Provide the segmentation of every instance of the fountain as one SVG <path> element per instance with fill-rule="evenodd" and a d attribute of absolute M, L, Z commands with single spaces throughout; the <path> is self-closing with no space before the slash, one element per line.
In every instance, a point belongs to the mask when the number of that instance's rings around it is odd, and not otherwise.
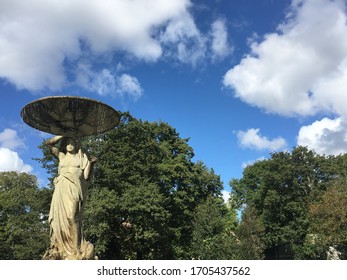
<path fill-rule="evenodd" d="M 111 129 L 119 123 L 119 115 L 113 108 L 105 104 L 95 100 L 87 98 L 67 96 L 53 96 L 39 99 L 28 104 L 22 109 L 21 114 L 23 121 L 32 127 L 44 132 L 50 133 L 55 135 L 59 135 L 77 137 L 93 135 L 105 132 Z"/>
<path fill-rule="evenodd" d="M 83 211 L 87 197 L 88 185 L 93 166 L 97 158 L 90 159 L 79 146 L 79 139 L 84 136 L 96 135 L 110 130 L 119 123 L 119 114 L 111 107 L 93 99 L 69 96 L 54 96 L 38 99 L 28 104 L 22 109 L 21 114 L 23 121 L 32 127 L 41 131 L 56 135 L 45 142 L 52 154 L 58 158 L 59 162 L 58 174 L 54 181 L 54 190 L 49 214 L 50 236 L 50 247 L 42 258 L 47 260 L 66 259 L 79 260 L 95 258 L 93 245 L 84 239 L 82 227 Z"/>

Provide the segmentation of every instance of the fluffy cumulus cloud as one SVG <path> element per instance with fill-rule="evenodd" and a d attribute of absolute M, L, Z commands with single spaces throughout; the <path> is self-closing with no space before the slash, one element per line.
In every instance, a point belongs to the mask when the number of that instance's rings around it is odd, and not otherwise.
<path fill-rule="evenodd" d="M 57 1 L 35 0 L 26 1 L 14 0 L 2 0 L 0 4 L 0 77 L 9 81 L 19 88 L 34 91 L 45 89 L 56 90 L 61 88 L 67 81 L 71 82 L 71 77 L 67 78 L 67 70 L 75 69 L 82 70 L 77 65 L 83 60 L 94 57 L 100 58 L 102 54 L 109 54 L 116 51 L 144 61 L 155 61 L 164 56 L 177 59 L 182 62 L 194 64 L 206 56 L 207 44 L 211 44 L 211 40 L 199 31 L 189 10 L 192 4 L 190 0 L 163 1 L 159 0 L 135 0 L 131 1 L 119 0 L 91 0 Z M 213 28 L 214 32 L 213 49 L 219 56 L 225 51 L 225 29 L 221 24 L 215 23 Z M 100 87 L 98 92 L 102 93 L 113 86 L 113 79 L 107 72 L 101 71 L 99 77 Z M 77 71 L 76 79 L 79 83 L 83 77 Z M 136 88 L 131 96 L 138 96 L 140 91 Z M 121 83 L 127 76 L 119 76 Z M 133 85 L 137 83 L 132 78 Z"/>
<path fill-rule="evenodd" d="M 223 82 L 226 87 L 232 88 L 236 96 L 245 102 L 269 112 L 289 116 L 313 116 L 319 113 L 333 114 L 346 119 L 347 115 L 347 90 L 347 47 L 346 0 L 293 0 L 285 21 L 278 26 L 277 32 L 265 35 L 260 41 L 253 41 L 250 46 L 252 50 L 239 63 L 225 74 Z M 326 148 L 317 148 L 332 144 L 333 138 L 347 133 L 345 121 L 330 120 L 324 119 L 301 129 L 298 139 L 298 144 L 306 144 L 311 148 L 316 148 L 321 152 Z M 340 146 L 335 151 L 346 150 L 345 137 L 341 139 L 335 139 L 335 144 Z M 327 123 L 339 126 L 332 128 L 325 127 Z M 314 136 L 308 133 L 314 133 L 319 139 L 313 140 Z M 331 151 L 327 146 L 326 151 Z"/>
<path fill-rule="evenodd" d="M 284 139 L 280 137 L 272 139 L 268 139 L 267 137 L 261 135 L 260 133 L 260 129 L 256 129 L 252 128 L 245 131 L 238 131 L 236 134 L 239 142 L 242 147 L 259 150 L 265 150 L 276 151 L 285 148 L 287 144 L 285 140 Z"/>
<path fill-rule="evenodd" d="M 24 146 L 23 140 L 19 138 L 16 131 L 12 129 L 6 129 L 2 132 L 0 132 L 0 159 L 1 157 L 0 166 L 0 172 L 5 171 L 31 172 L 32 170 L 31 166 L 24 163 L 17 152 L 12 149 L 20 148 Z"/>
<path fill-rule="evenodd" d="M 56 1 L 34 0 L 29 1 L 5 0 L 0 2 L 0 76 L 12 82 L 20 88 L 26 88 L 32 90 L 38 90 L 46 87 L 52 89 L 60 88 L 66 79 L 63 63 L 67 60 L 73 61 L 81 56 L 86 47 L 93 54 L 98 54 L 115 50 L 124 51 L 140 59 L 147 60 L 157 60 L 162 54 L 162 49 L 159 41 L 154 38 L 153 34 L 154 29 L 171 22 L 191 17 L 187 10 L 190 4 L 188 0 L 167 1 L 153 0 L 144 1 L 138 0 L 131 1 L 115 0 L 107 0 L 103 1 L 95 0 Z M 184 34 L 190 31 L 188 27 Z"/>
<path fill-rule="evenodd" d="M 243 58 L 239 64 L 228 71 L 224 78 L 224 84 L 234 89 L 236 96 L 248 103 L 264 109 L 269 112 L 277 113 L 283 115 L 311 115 L 321 111 L 327 111 L 336 113 L 347 112 L 346 108 L 340 104 L 341 98 L 346 98 L 347 92 L 340 89 L 341 85 L 347 86 L 347 31 L 344 1 L 314 0 L 293 1 L 287 21 L 278 27 L 278 33 L 266 34 L 261 42 L 252 42 L 251 47 L 252 52 Z"/>
<path fill-rule="evenodd" d="M 1 157 L 0 166 L 0 172 L 7 171 L 11 171 L 26 172 L 28 173 L 32 171 L 32 167 L 29 165 L 25 164 L 21 158 L 19 157 L 18 153 L 7 148 L 0 147 L 0 159 Z"/>
<path fill-rule="evenodd" d="M 310 125 L 304 126 L 300 129 L 297 142 L 300 145 L 309 147 L 314 150 L 318 153 L 327 155 L 331 154 L 336 155 L 347 152 L 347 124 L 344 120 L 340 117 L 335 119 L 323 118 L 322 120 L 316 121 Z"/>

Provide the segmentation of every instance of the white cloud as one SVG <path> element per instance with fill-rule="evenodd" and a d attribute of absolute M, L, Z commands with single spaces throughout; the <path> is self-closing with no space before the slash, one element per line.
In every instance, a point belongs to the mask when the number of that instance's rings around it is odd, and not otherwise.
<path fill-rule="evenodd" d="M 12 151 L 15 149 L 25 147 L 24 141 L 20 138 L 15 130 L 6 128 L 0 134 L 0 172 L 5 171 L 31 172 L 33 168 L 29 165 L 25 164 L 16 151 Z"/>
<path fill-rule="evenodd" d="M 345 121 L 340 117 L 335 119 L 324 118 L 320 121 L 316 121 L 310 125 L 304 126 L 300 129 L 297 141 L 299 145 L 306 146 L 310 149 L 314 150 L 320 154 L 330 155 L 331 154 L 336 155 L 347 152 L 347 125 Z"/>
<path fill-rule="evenodd" d="M 142 96 L 143 91 L 139 82 L 136 77 L 131 76 L 127 74 L 122 74 L 117 80 L 118 84 L 117 91 L 118 94 L 122 96 L 127 95 L 131 97 L 135 101 Z"/>
<path fill-rule="evenodd" d="M 250 104 L 261 108 L 268 112 L 291 116 L 296 115 L 306 116 L 315 114 L 319 112 L 330 112 L 340 114 L 347 114 L 347 102 L 346 104 L 347 92 L 343 89 L 347 88 L 347 32 L 345 8 L 345 1 L 313 0 L 293 0 L 290 12 L 285 22 L 278 27 L 278 32 L 265 35 L 261 41 L 251 43 L 251 53 L 245 56 L 238 65 L 229 70 L 224 77 L 224 85 L 228 87 L 233 88 L 237 97 Z"/>
<path fill-rule="evenodd" d="M 229 46 L 228 39 L 228 33 L 226 25 L 224 20 L 220 19 L 218 19 L 212 24 L 211 31 L 212 42 L 211 43 L 212 56 L 212 60 L 217 60 L 222 59 L 226 57 L 231 54 L 232 50 L 233 49 Z"/>
<path fill-rule="evenodd" d="M 201 35 L 193 19 L 187 10 L 184 11 L 171 19 L 170 20 L 167 25 L 161 33 L 160 36 L 160 41 L 163 43 L 177 43 L 192 38 L 201 36 Z"/>
<path fill-rule="evenodd" d="M 144 61 L 156 61 L 163 55 L 165 46 L 165 53 L 174 50 L 179 60 L 194 63 L 204 55 L 205 41 L 196 27 L 192 16 L 188 10 L 191 4 L 189 0 L 164 1 L 160 0 L 135 0 L 131 1 L 117 0 L 91 0 L 57 1 L 35 0 L 26 1 L 14 0 L 2 0 L 0 4 L 0 78 L 4 78 L 22 89 L 37 90 L 48 89 L 55 90 L 61 88 L 67 81 L 66 73 L 68 64 L 77 64 L 82 57 L 85 59 L 96 55 L 118 51 L 124 52 Z M 99 93 L 104 91 L 101 87 Z"/>
<path fill-rule="evenodd" d="M 247 148 L 259 150 L 265 150 L 276 151 L 282 149 L 287 145 L 285 140 L 284 139 L 280 137 L 270 140 L 266 137 L 265 137 L 260 134 L 260 130 L 258 129 L 251 128 L 246 131 L 241 131 L 241 130 L 236 133 L 238 139 L 241 146 Z"/>
<path fill-rule="evenodd" d="M 84 63 L 80 63 L 77 68 L 76 73 L 76 83 L 80 86 L 84 88 L 89 91 L 94 92 L 101 96 L 110 95 L 114 94 L 116 89 L 116 79 L 109 69 L 104 69 L 99 72 L 93 70 L 89 64 Z"/>
<path fill-rule="evenodd" d="M 103 69 L 101 72 L 96 75 L 95 76 L 93 80 L 91 90 L 96 92 L 100 95 L 106 95 L 111 94 L 115 91 L 116 87 L 115 78 L 108 69 Z"/>
<path fill-rule="evenodd" d="M 71 72 L 71 69 L 82 70 L 79 64 L 83 63 L 92 64 L 97 61 L 98 65 L 109 62 L 105 57 L 112 57 L 113 53 L 117 52 L 131 58 L 152 62 L 164 57 L 176 61 L 194 66 L 208 59 L 216 60 L 224 58 L 231 53 L 231 49 L 228 45 L 226 22 L 220 18 L 212 24 L 210 34 L 202 34 L 197 27 L 190 9 L 192 5 L 191 0 L 164 1 L 160 0 L 134 0 L 130 1 L 120 0 L 91 0 L 57 1 L 35 0 L 26 1 L 14 0 L 2 0 L 0 4 L 0 78 L 5 79 L 15 85 L 20 89 L 27 89 L 32 91 L 49 90 L 58 90 L 74 81 L 77 85 L 86 84 L 89 78 L 83 77 L 86 73 Z M 98 77 L 93 80 L 98 94 L 105 94 L 109 89 L 113 89 L 113 79 L 107 73 L 99 69 Z M 76 82 L 72 76 L 67 74 L 76 75 Z"/>
<path fill-rule="evenodd" d="M 20 147 L 24 147 L 25 146 L 23 140 L 18 137 L 17 131 L 14 131 L 16 130 L 6 128 L 3 132 L 0 132 L 0 147 L 11 149 L 15 149 Z"/>
<path fill-rule="evenodd" d="M 76 80 L 77 84 L 82 87 L 89 91 L 94 92 L 102 96 L 110 95 L 111 96 L 124 98 L 128 97 L 135 101 L 139 99 L 143 94 L 143 90 L 137 78 L 125 73 L 121 74 L 116 73 L 112 73 L 110 69 L 104 69 L 99 72 L 92 70 L 90 65 L 82 63 L 78 65 Z"/>
<path fill-rule="evenodd" d="M 167 25 L 161 33 L 159 37 L 160 41 L 165 48 L 164 53 L 165 56 L 171 58 L 177 58 L 180 62 L 193 65 L 193 66 L 197 64 L 200 60 L 205 58 L 206 54 L 206 50 L 207 38 L 201 34 L 196 25 L 191 15 L 187 10 L 174 17 L 169 21 Z"/>
<path fill-rule="evenodd" d="M 1 157 L 0 166 L 0 172 L 7 171 L 11 171 L 26 172 L 28 173 L 32 171 L 32 167 L 30 165 L 24 164 L 23 160 L 19 157 L 18 153 L 7 148 L 1 147 L 0 148 L 0 159 Z"/>
<path fill-rule="evenodd" d="M 245 55 L 241 62 L 226 73 L 223 82 L 225 86 L 233 89 L 236 97 L 252 105 L 263 109 L 268 112 L 289 116 L 313 116 L 319 114 L 336 115 L 336 119 L 324 118 L 300 129 L 297 140 L 298 145 L 304 145 L 322 154 L 336 154 L 347 152 L 347 90 L 347 33 L 346 0 L 292 0 L 291 7 L 284 22 L 278 26 L 278 31 L 259 38 L 255 37 L 250 45 L 251 53 Z"/>
<path fill-rule="evenodd" d="M 346 106 L 347 91 L 345 90 L 347 85 L 347 56 L 338 66 L 337 71 L 319 80 L 316 84 L 313 89 L 314 92 L 317 97 L 317 105 L 326 111 L 335 113 L 342 116 L 347 117 L 347 104 Z"/>

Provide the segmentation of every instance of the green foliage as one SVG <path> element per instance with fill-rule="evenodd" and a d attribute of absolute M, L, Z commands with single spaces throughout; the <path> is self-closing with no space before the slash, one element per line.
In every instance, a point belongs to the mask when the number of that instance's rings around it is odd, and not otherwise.
<path fill-rule="evenodd" d="M 117 236 L 116 228 L 117 230 L 120 224 L 120 220 L 117 216 L 119 205 L 119 199 L 115 191 L 104 187 L 94 188 L 89 191 L 89 196 L 87 200 L 87 206 L 84 212 L 84 219 L 83 223 L 84 233 L 88 238 L 86 239 L 95 245 L 95 252 L 98 257 L 102 259 L 106 259 L 105 252 L 109 252 L 109 258 L 119 258 L 119 249 L 116 242 L 117 238 L 114 237 Z M 111 247 L 116 249 L 107 251 Z"/>
<path fill-rule="evenodd" d="M 49 189 L 39 189 L 37 185 L 37 181 L 35 176 L 24 173 L 8 172 L 0 172 L 0 255 L 1 259 L 16 259 L 20 260 L 27 259 L 41 259 L 44 252 L 47 248 L 49 243 L 49 231 L 47 223 L 48 210 L 51 193 Z"/>
<path fill-rule="evenodd" d="M 264 259 L 265 255 L 264 253 L 265 247 L 265 242 L 264 238 L 265 228 L 262 220 L 254 206 L 250 204 L 243 210 L 241 222 L 236 232 L 238 240 L 238 253 L 237 258 L 247 260 L 259 260 Z"/>
<path fill-rule="evenodd" d="M 122 113 L 120 124 L 109 132 L 83 140 L 82 146 L 90 156 L 96 156 L 100 161 L 95 165 L 84 215 L 84 231 L 86 239 L 92 242 L 100 259 L 252 259 L 275 258 L 326 259 L 328 249 L 334 246 L 340 253 L 341 258 L 347 258 L 347 155 L 324 157 L 303 147 L 295 147 L 292 152 L 273 153 L 270 159 L 257 162 L 245 168 L 242 179 L 231 179 L 232 194 L 228 204 L 224 203 L 221 196 L 222 184 L 219 177 L 202 163 L 193 161 L 194 153 L 187 139 L 181 139 L 175 129 L 163 122 L 145 122 L 136 119 L 127 113 Z M 48 246 L 49 232 L 47 221 L 51 195 L 51 189 L 38 189 L 35 177 L 24 173 L 6 172 L 0 174 L 0 255 L 2 259 L 39 259 Z M 57 172 L 57 162 L 42 145 L 43 158 L 39 160 L 53 178 Z M 243 209 L 241 220 L 237 221 L 236 209 Z"/>
<path fill-rule="evenodd" d="M 138 186 L 130 188 L 122 197 L 121 208 L 122 213 L 127 217 L 126 221 L 131 225 L 128 231 L 123 232 L 122 239 L 123 255 L 133 259 L 155 259 L 160 257 L 165 258 L 171 249 L 169 245 L 170 241 L 168 233 L 169 223 L 172 214 L 166 209 L 166 205 L 164 197 L 157 186 L 153 184 L 139 184 Z"/>
<path fill-rule="evenodd" d="M 219 177 L 202 163 L 193 161 L 194 153 L 187 139 L 181 139 L 175 129 L 163 122 L 145 122 L 136 119 L 127 113 L 122 113 L 120 124 L 109 132 L 83 140 L 82 146 L 90 156 L 96 156 L 100 161 L 95 165 L 84 215 L 85 238 L 94 244 L 97 255 L 102 259 L 252 259 L 275 258 L 326 259 L 328 248 L 333 247 L 339 251 L 341 258 L 347 258 L 347 155 L 324 157 L 303 147 L 295 147 L 292 152 L 272 153 L 270 159 L 257 162 L 245 168 L 242 179 L 231 179 L 232 194 L 228 204 L 224 204 L 221 194 L 222 184 Z M 47 220 L 52 190 L 38 188 L 35 176 L 4 171 L 0 176 L 0 255 L 2 259 L 39 259 L 48 246 L 49 232 Z M 54 179 L 57 172 L 57 162 L 45 147 L 41 146 L 44 158 L 38 160 Z M 238 224 L 236 209 L 243 209 L 241 219 Z"/>
<path fill-rule="evenodd" d="M 94 173 L 90 187 L 90 194 L 86 205 L 84 226 L 86 238 L 95 244 L 97 255 L 102 259 L 186 259 L 190 257 L 189 248 L 192 240 L 193 220 L 196 207 L 202 203 L 210 196 L 221 197 L 222 184 L 219 177 L 201 162 L 193 162 L 194 151 L 188 144 L 188 139 L 181 139 L 175 129 L 166 123 L 160 122 L 145 122 L 136 119 L 127 113 L 122 113 L 120 123 L 116 128 L 104 134 L 84 139 L 82 146 L 91 156 L 96 156 L 98 161 L 94 168 Z M 44 152 L 44 158 L 40 160 L 52 175 L 56 172 L 56 163 Z"/>
<path fill-rule="evenodd" d="M 231 181 L 232 194 L 238 206 L 251 204 L 254 206 L 262 220 L 265 230 L 264 238 L 268 254 L 267 258 L 274 258 L 273 252 L 285 248 L 289 248 L 294 258 L 302 258 L 305 249 L 304 245 L 310 222 L 309 219 L 309 204 L 317 201 L 338 174 L 344 170 L 338 165 L 342 160 L 338 157 L 328 157 L 320 156 L 304 147 L 299 146 L 293 149 L 292 153 L 286 152 L 281 152 L 272 154 L 270 159 L 259 162 L 247 167 L 244 171 L 243 178 Z"/>
<path fill-rule="evenodd" d="M 51 152 L 48 146 L 44 144 L 44 141 L 38 148 L 42 150 L 43 156 L 42 158 L 35 158 L 33 159 L 37 161 L 42 164 L 42 168 L 46 169 L 47 173 L 51 176 L 49 178 L 50 184 L 50 186 L 53 187 L 53 181 L 57 174 L 58 170 L 58 160 Z"/>
<path fill-rule="evenodd" d="M 237 241 L 233 230 L 236 229 L 231 225 L 236 223 L 236 220 L 230 220 L 234 217 L 221 198 L 217 198 L 210 195 L 206 200 L 206 201 L 197 206 L 194 215 L 193 231 L 192 235 L 191 256 L 192 259 L 235 259 L 236 255 L 236 247 Z"/>
<path fill-rule="evenodd" d="M 326 254 L 330 246 L 335 247 L 341 254 L 340 258 L 347 259 L 347 183 L 346 178 L 340 178 L 335 181 L 321 197 L 319 201 L 309 205 L 310 223 L 309 232 L 311 232 L 311 238 L 307 239 L 306 250 L 307 248 L 306 255 L 309 258 L 320 258 L 325 259 L 327 258 Z"/>

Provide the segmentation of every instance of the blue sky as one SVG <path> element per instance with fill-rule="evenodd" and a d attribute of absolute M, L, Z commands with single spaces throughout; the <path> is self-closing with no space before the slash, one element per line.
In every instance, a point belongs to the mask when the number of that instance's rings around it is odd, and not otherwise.
<path fill-rule="evenodd" d="M 290 150 L 297 145 L 305 145 L 321 154 L 338 154 L 347 152 L 347 102 L 347 33 L 345 0 L 199 0 L 88 0 L 58 1 L 36 0 L 1 0 L 0 5 L 0 171 L 16 170 L 35 173 L 43 186 L 46 182 L 46 173 L 32 158 L 42 155 L 37 147 L 47 135 L 29 127 L 20 120 L 20 111 L 27 103 L 44 96 L 59 95 L 83 96 L 99 100 L 121 111 L 128 111 L 135 117 L 143 120 L 167 122 L 177 130 L 182 138 L 190 138 L 189 143 L 195 151 L 194 160 L 200 160 L 222 177 L 227 192 L 229 179 L 240 178 L 244 167 L 252 162 L 266 158 L 274 151 Z"/>

